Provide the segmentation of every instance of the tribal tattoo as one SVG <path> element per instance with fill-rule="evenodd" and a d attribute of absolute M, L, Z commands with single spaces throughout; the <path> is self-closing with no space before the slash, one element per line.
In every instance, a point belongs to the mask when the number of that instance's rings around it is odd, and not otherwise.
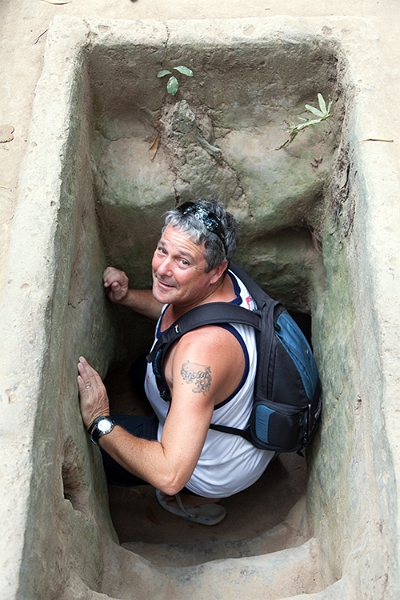
<path fill-rule="evenodd" d="M 199 365 L 199 364 L 186 361 L 182 366 L 180 373 L 183 379 L 189 384 L 193 384 L 192 393 L 200 393 L 205 394 L 210 391 L 212 379 L 210 366 Z"/>

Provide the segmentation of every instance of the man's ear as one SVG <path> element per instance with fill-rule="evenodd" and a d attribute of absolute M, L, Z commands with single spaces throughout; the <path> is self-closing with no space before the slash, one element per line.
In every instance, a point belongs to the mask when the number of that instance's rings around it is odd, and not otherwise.
<path fill-rule="evenodd" d="M 212 278 L 211 283 L 217 283 L 220 278 L 224 276 L 225 272 L 227 271 L 228 265 L 229 264 L 227 260 L 224 260 L 222 263 L 213 269 L 214 273 Z"/>

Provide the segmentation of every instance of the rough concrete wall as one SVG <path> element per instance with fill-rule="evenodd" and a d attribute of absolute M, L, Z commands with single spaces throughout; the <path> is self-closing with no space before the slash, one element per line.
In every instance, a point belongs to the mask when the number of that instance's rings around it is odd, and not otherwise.
<path fill-rule="evenodd" d="M 365 66 L 378 55 L 373 28 L 369 33 L 369 52 L 361 53 L 356 44 L 348 51 L 349 64 L 345 84 L 348 109 L 337 166 L 332 180 L 323 243 L 327 282 L 322 314 L 314 322 L 314 341 L 319 351 L 319 362 L 324 384 L 325 407 L 321 431 L 313 451 L 313 460 L 308 490 L 309 506 L 315 526 L 315 534 L 320 541 L 324 557 L 321 561 L 321 568 L 329 570 L 338 582 L 317 598 L 335 598 L 340 596 L 356 598 L 397 598 L 399 593 L 396 457 L 394 453 L 396 443 L 388 424 L 395 416 L 391 404 L 389 389 L 394 391 L 391 373 L 395 340 L 391 339 L 393 346 L 388 345 L 386 323 L 393 318 L 386 294 L 391 290 L 390 297 L 395 297 L 393 274 L 397 251 L 390 238 L 392 229 L 385 226 L 382 208 L 398 185 L 389 175 L 388 179 L 379 176 L 384 163 L 393 164 L 385 149 L 365 143 L 375 118 L 375 103 L 366 91 L 372 89 L 370 80 L 351 80 L 351 73 L 366 73 Z"/>
<path fill-rule="evenodd" d="M 2 510 L 10 514 L 6 531 L 9 568 L 2 570 L 2 598 L 41 598 L 57 598 L 72 567 L 77 573 L 84 572 L 93 588 L 99 587 L 104 566 L 104 548 L 115 536 L 109 519 L 105 484 L 98 454 L 89 444 L 80 419 L 76 386 L 77 358 L 84 353 L 103 373 L 114 344 L 110 319 L 102 293 L 101 276 L 104 261 L 94 208 L 88 147 L 91 134 L 90 97 L 79 32 L 79 51 L 70 36 L 64 46 L 58 35 L 48 40 L 49 48 L 54 44 L 58 49 L 48 54 L 44 75 L 37 86 L 34 118 L 21 186 L 21 195 L 12 243 L 6 300 L 1 318 L 10 353 L 2 354 L 2 374 L 6 396 L 2 405 L 2 416 L 5 424 L 1 441 L 7 461 L 4 467 L 2 483 L 13 490 L 2 503 Z M 49 113 L 52 126 L 43 131 Z"/>

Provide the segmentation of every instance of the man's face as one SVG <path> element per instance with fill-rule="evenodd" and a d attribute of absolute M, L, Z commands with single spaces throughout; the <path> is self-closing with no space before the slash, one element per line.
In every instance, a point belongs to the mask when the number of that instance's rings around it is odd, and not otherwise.
<path fill-rule="evenodd" d="M 186 232 L 182 232 L 179 228 L 168 225 L 163 233 L 155 251 L 152 262 L 153 282 L 153 295 L 159 302 L 171 304 L 181 307 L 191 308 L 206 298 L 218 278 L 215 269 L 206 274 L 205 270 L 207 265 L 204 255 L 205 251 L 204 244 L 196 245 L 188 236 Z"/>

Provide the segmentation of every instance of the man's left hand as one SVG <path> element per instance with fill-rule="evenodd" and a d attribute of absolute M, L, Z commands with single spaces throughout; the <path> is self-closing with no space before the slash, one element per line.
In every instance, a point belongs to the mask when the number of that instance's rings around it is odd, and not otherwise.
<path fill-rule="evenodd" d="M 80 357 L 78 365 L 79 374 L 77 378 L 80 398 L 80 406 L 83 422 L 87 428 L 98 416 L 109 416 L 109 402 L 106 389 L 99 375 L 89 364 L 84 357 Z"/>

